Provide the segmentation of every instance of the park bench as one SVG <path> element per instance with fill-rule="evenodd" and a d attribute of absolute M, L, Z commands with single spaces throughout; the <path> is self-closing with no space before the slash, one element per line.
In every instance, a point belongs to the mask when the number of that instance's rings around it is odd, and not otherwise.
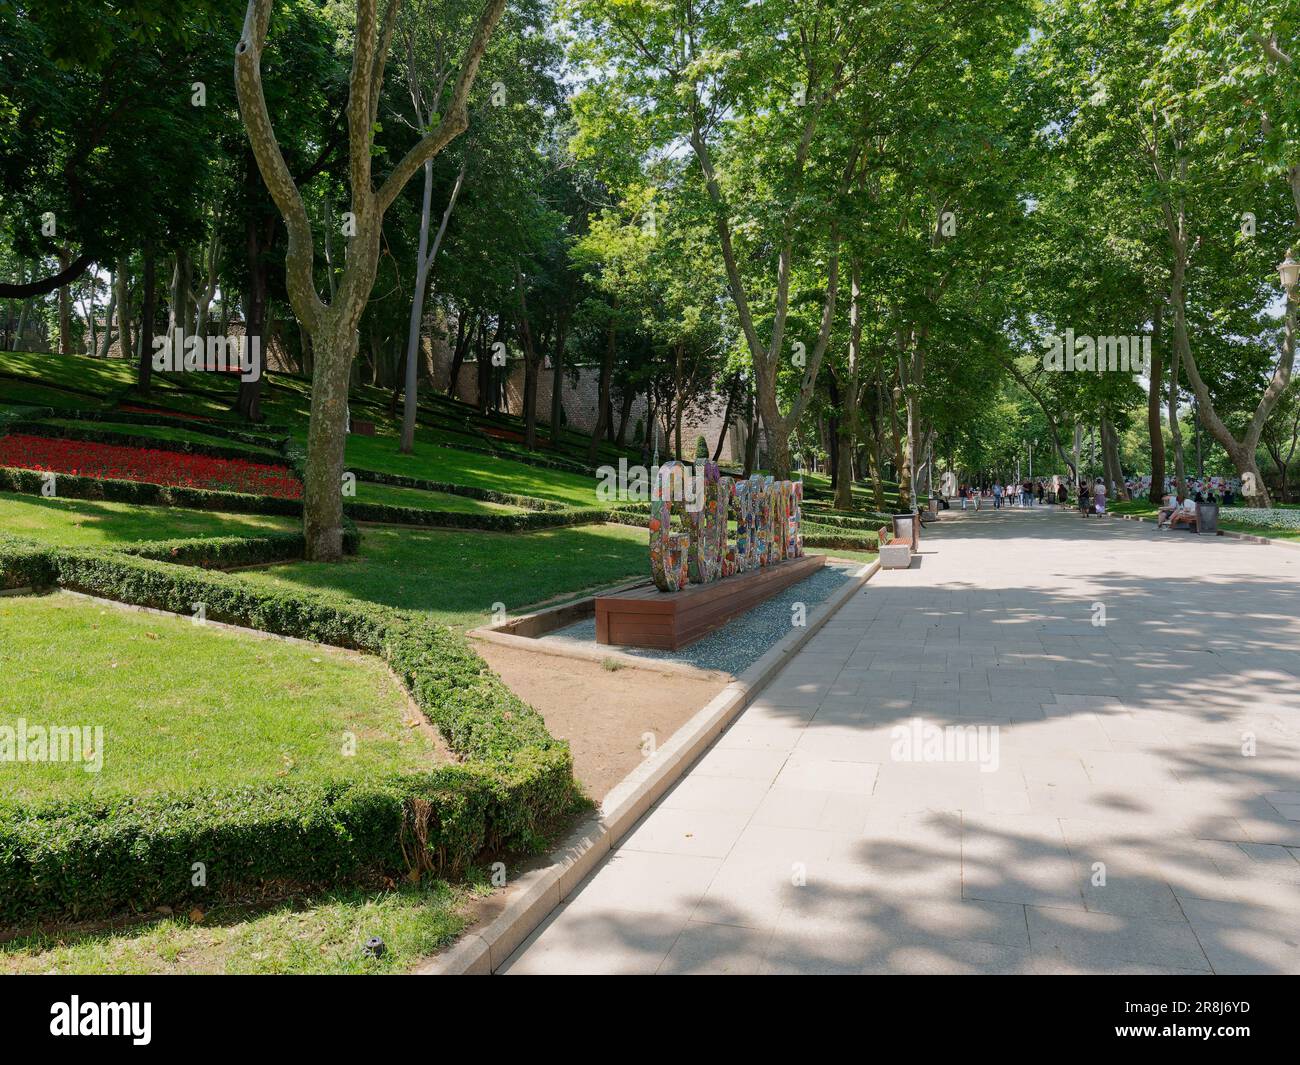
<path fill-rule="evenodd" d="M 886 569 L 905 569 L 910 567 L 911 559 L 911 542 L 906 539 L 894 537 L 892 530 L 889 526 L 882 526 L 878 531 L 878 549 L 881 568 Z"/>

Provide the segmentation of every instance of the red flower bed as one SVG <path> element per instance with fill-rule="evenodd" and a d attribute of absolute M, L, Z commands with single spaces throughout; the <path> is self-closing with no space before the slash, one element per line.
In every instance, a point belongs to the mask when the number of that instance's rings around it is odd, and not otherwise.
<path fill-rule="evenodd" d="M 218 490 L 292 498 L 301 498 L 302 485 L 286 467 L 227 458 L 217 458 L 169 451 L 13 434 L 0 439 L 0 465 L 95 478 L 139 481 L 171 486 Z"/>

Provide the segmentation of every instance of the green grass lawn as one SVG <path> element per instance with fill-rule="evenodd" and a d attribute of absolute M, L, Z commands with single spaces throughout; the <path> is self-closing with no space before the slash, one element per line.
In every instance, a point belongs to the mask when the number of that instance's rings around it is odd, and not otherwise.
<path fill-rule="evenodd" d="M 598 505 L 595 479 L 572 473 L 536 467 L 505 459 L 440 446 L 423 431 L 417 433 L 416 449 L 412 455 L 402 455 L 398 449 L 398 436 L 384 432 L 374 437 L 348 436 L 346 459 L 348 467 L 402 475 L 419 479 L 478 487 L 538 497 L 581 507 Z M 300 434 L 299 441 L 305 448 L 305 434 Z"/>
<path fill-rule="evenodd" d="M 6 377 L 0 377 L 0 405 L 8 405 L 83 410 L 98 410 L 106 406 L 106 400 L 94 398 L 81 394 L 24 380 L 20 381 Z"/>
<path fill-rule="evenodd" d="M 1242 522 L 1237 522 L 1222 519 L 1222 515 L 1231 511 L 1221 511 L 1220 528 L 1229 531 L 1253 535 L 1275 540 L 1300 541 L 1300 529 L 1292 528 L 1280 528 L 1262 527 Z"/>
<path fill-rule="evenodd" d="M 356 501 L 455 513 L 522 513 L 524 508 L 480 500 L 457 494 L 391 486 L 370 482 L 358 481 L 356 487 Z"/>
<path fill-rule="evenodd" d="M 119 359 L 98 359 L 85 356 L 24 352 L 0 351 L 0 371 L 29 379 L 34 383 L 67 388 L 92 393 L 107 398 L 113 396 L 134 382 L 136 373 L 134 363 Z"/>
<path fill-rule="evenodd" d="M 28 800 L 95 794 L 141 794 L 289 778 L 354 778 L 429 767 L 437 763 L 437 748 L 424 730 L 406 724 L 411 713 L 406 695 L 379 659 L 196 624 L 191 619 L 126 610 L 59 593 L 45 597 L 0 597 L 0 724 L 102 727 L 102 768 L 88 772 L 86 761 L 0 762 L 0 793 L 9 799 Z M 344 755 L 347 734 L 355 735 L 355 754 Z"/>
<path fill-rule="evenodd" d="M 285 460 L 279 451 L 269 446 L 252 444 L 204 433 L 199 429 L 111 422 L 90 422 L 74 419 L 49 418 L 44 423 L 65 427 L 85 429 L 103 430 L 164 441 L 210 445 L 236 449 L 281 463 Z"/>
<path fill-rule="evenodd" d="M 421 613 L 462 631 L 488 622 L 494 602 L 504 603 L 508 613 L 555 596 L 638 576 L 650 576 L 646 530 L 614 525 L 592 525 L 522 533 L 410 529 L 387 526 L 364 526 L 360 553 L 337 564 L 291 563 L 239 574 L 242 580 L 269 586 L 317 589 Z"/>
<path fill-rule="evenodd" d="M 343 889 L 259 909 L 219 906 L 204 914 L 160 916 L 144 923 L 98 931 L 73 930 L 22 937 L 0 944 L 0 974 L 377 974 L 401 972 L 449 943 L 466 925 L 465 906 L 477 888 L 433 880 L 388 891 Z M 372 935 L 383 939 L 386 949 L 379 959 L 366 958 L 361 947 Z"/>
<path fill-rule="evenodd" d="M 109 546 L 147 540 L 226 535 L 258 535 L 274 531 L 293 531 L 301 527 L 300 521 L 293 517 L 235 514 L 66 498 L 48 498 L 32 495 L 0 493 L 0 531 L 67 547 Z"/>

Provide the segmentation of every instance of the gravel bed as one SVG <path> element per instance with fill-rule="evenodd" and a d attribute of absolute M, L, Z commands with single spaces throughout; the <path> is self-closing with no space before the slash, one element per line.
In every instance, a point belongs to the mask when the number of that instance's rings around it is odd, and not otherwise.
<path fill-rule="evenodd" d="M 845 585 L 861 567 L 862 563 L 827 563 L 824 567 L 691 645 L 678 651 L 626 647 L 598 644 L 595 639 L 595 618 L 589 618 L 540 637 L 539 641 L 561 641 L 607 651 L 617 651 L 635 656 L 690 664 L 702 669 L 722 671 L 738 675 L 760 658 L 766 651 L 791 630 L 793 610 L 796 603 L 804 603 L 806 616 Z"/>

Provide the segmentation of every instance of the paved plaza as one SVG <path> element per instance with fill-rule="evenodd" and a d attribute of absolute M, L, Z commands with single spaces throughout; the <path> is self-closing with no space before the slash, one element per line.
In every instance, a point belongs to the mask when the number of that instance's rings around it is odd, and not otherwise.
<path fill-rule="evenodd" d="M 506 965 L 510 973 L 1300 973 L 1300 550 L 1154 529 L 1152 525 L 1037 508 L 948 515 L 927 531 L 911 570 L 880 572 L 845 605 Z"/>

